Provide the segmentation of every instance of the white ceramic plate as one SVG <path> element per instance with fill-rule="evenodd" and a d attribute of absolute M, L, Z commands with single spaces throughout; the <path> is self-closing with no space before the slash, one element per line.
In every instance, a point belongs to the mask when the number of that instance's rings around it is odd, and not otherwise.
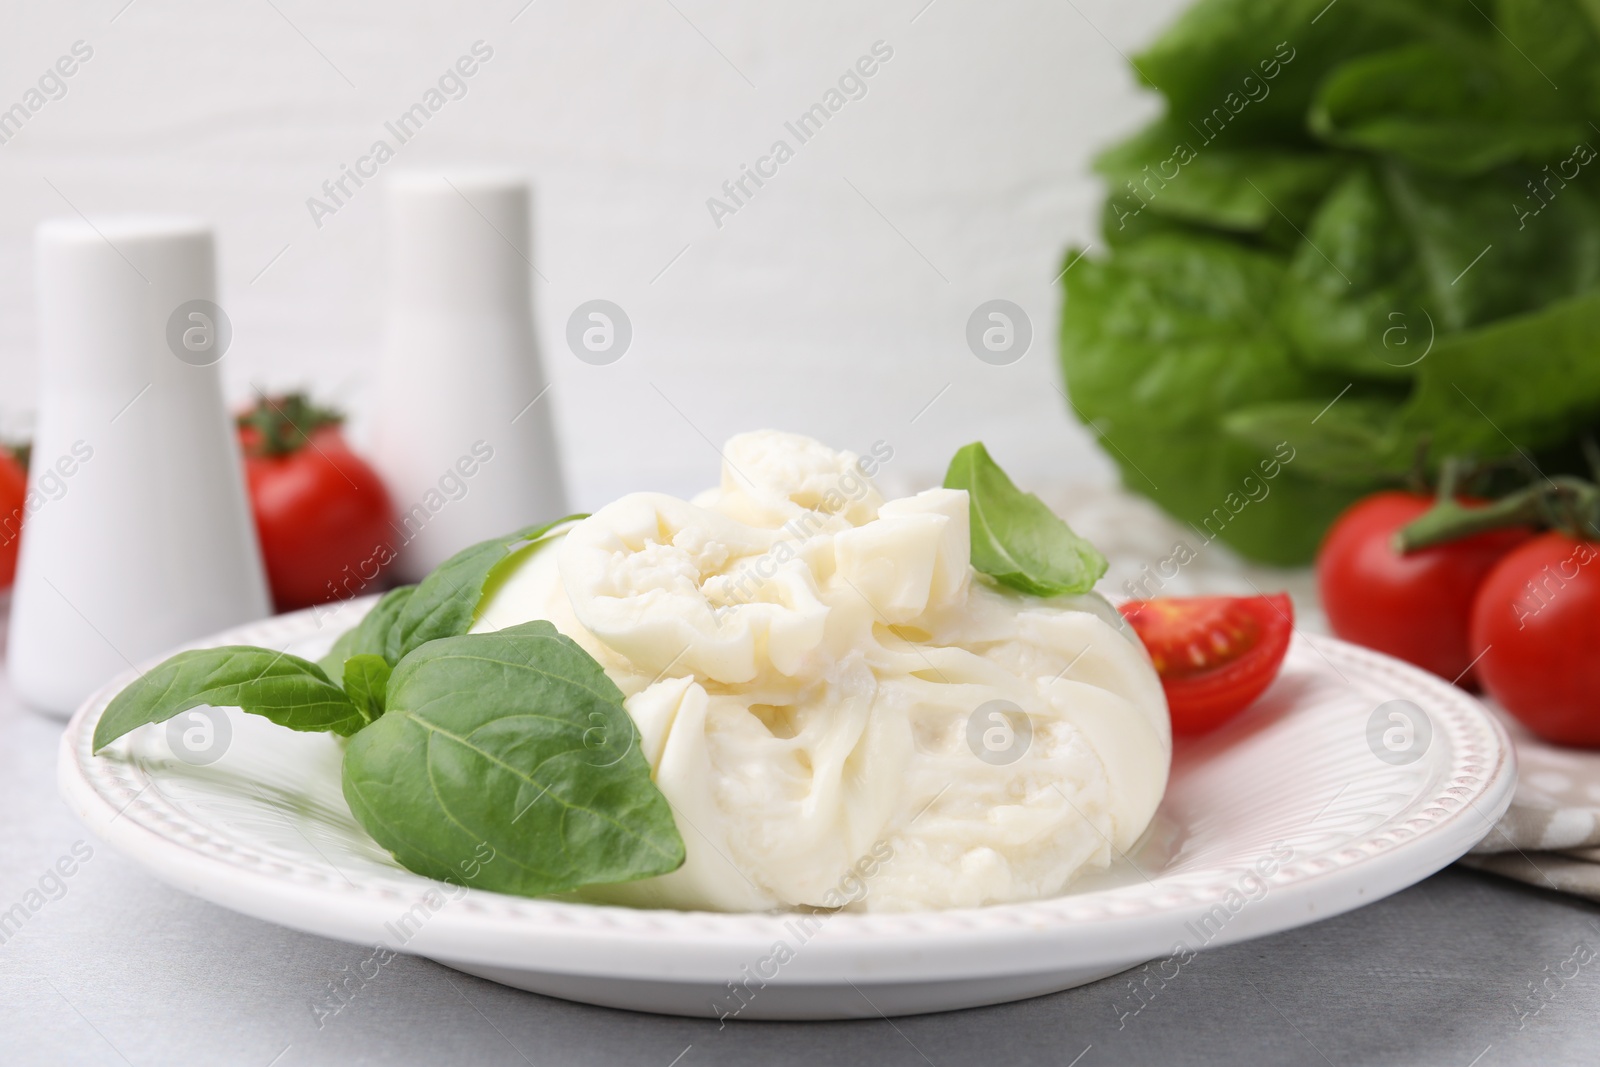
<path fill-rule="evenodd" d="M 128 679 L 115 681 L 80 708 L 64 735 L 58 777 L 69 806 L 104 840 L 180 889 L 246 914 L 323 936 L 413 953 L 510 985 L 572 1000 L 673 1014 L 751 1018 L 835 1018 L 920 1013 L 1010 1001 L 1065 989 L 1159 958 L 1169 976 L 1195 950 L 1249 939 L 1339 914 L 1411 885 L 1456 859 L 1487 832 L 1509 803 L 1515 777 L 1512 751 L 1503 729 L 1475 700 L 1450 685 L 1388 658 L 1335 640 L 1296 638 L 1281 678 L 1246 716 L 1213 735 L 1178 748 L 1171 783 L 1152 829 L 1128 857 L 1055 899 L 1030 904 L 894 915 L 719 914 L 636 910 L 521 898 L 443 885 L 402 870 L 356 825 L 340 793 L 338 746 L 329 736 L 297 734 L 237 711 L 225 713 L 232 740 L 219 760 L 202 767 L 174 758 L 163 727 L 143 727 L 95 759 L 89 741 L 106 702 Z M 314 658 L 371 603 L 364 599 L 331 613 L 301 612 L 236 629 L 199 645 L 239 643 L 285 648 Z M 1395 699 L 1409 701 L 1427 713 L 1406 754 L 1383 748 L 1405 747 L 1404 722 L 1374 710 Z"/>

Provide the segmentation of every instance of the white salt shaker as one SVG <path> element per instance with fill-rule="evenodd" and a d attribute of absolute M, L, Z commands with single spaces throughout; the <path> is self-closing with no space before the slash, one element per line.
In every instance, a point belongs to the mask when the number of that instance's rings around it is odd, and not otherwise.
<path fill-rule="evenodd" d="M 213 240 L 207 226 L 171 217 L 46 221 L 35 234 L 41 364 L 39 409 L 10 629 L 9 668 L 13 688 L 24 703 L 65 716 L 111 677 L 183 643 L 269 614 L 267 587 L 244 488 L 241 457 L 215 365 L 227 348 L 232 328 L 216 304 Z"/>
<path fill-rule="evenodd" d="M 403 173 L 390 180 L 387 191 L 389 282 L 383 368 L 373 432 L 373 457 L 395 500 L 399 578 L 416 581 L 454 553 L 478 541 L 565 515 L 567 508 L 549 396 L 535 338 L 531 305 L 530 194 L 526 180 L 498 172 Z"/>

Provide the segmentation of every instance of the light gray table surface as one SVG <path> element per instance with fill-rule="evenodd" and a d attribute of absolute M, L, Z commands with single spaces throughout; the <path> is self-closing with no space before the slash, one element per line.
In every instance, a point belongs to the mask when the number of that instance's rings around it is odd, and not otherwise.
<path fill-rule="evenodd" d="M 171 889 L 88 834 L 58 798 L 54 771 L 61 724 L 23 710 L 0 681 L 0 912 L 21 900 L 76 844 L 93 852 L 0 948 L 0 1065 L 268 1065 L 447 1064 L 603 1064 L 686 1067 L 714 1064 L 1033 1065 L 1096 1067 L 1107 1064 L 1433 1064 L 1460 1067 L 1600 1063 L 1600 956 L 1566 980 L 1553 978 L 1580 944 L 1600 954 L 1600 909 L 1580 901 L 1454 868 L 1354 913 L 1267 938 L 1204 953 L 1138 1011 L 1126 976 L 1012 1005 L 889 1021 L 719 1024 L 589 1007 L 504 988 L 416 957 L 400 957 L 319 1028 L 310 1006 L 327 984 L 359 966 L 371 948 L 322 939 L 242 916 Z M 1534 983 L 1553 991 L 1528 1001 Z"/>

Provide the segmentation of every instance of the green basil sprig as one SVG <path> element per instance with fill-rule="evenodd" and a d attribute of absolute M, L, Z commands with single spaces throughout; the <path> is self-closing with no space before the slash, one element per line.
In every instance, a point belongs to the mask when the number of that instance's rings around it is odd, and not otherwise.
<path fill-rule="evenodd" d="M 587 517 L 583 514 L 575 514 L 472 545 L 446 560 L 419 584 L 399 587 L 386 593 L 356 627 L 341 636 L 318 664 L 331 676 L 341 675 L 348 657 L 365 654 L 380 655 L 392 668 L 408 653 L 428 641 L 468 633 L 486 586 L 496 569 L 520 549 L 542 539 L 560 527 Z"/>
<path fill-rule="evenodd" d="M 669 872 L 682 864 L 685 853 L 668 804 L 653 782 L 621 693 L 591 656 L 547 622 L 538 621 L 491 633 L 433 640 L 405 657 L 390 679 L 387 714 L 351 739 L 344 761 L 343 792 L 358 820 L 405 868 L 431 877 L 454 881 L 460 862 L 486 842 L 500 859 L 484 868 L 474 885 L 533 897 L 588 884 L 623 882 Z"/>
<path fill-rule="evenodd" d="M 1107 560 L 1087 541 L 1076 534 L 1035 495 L 1019 490 L 978 441 L 961 448 L 951 460 L 944 482 L 946 488 L 967 490 L 969 497 L 972 566 L 1002 584 L 1040 597 L 1087 593 L 1107 570 Z"/>
<path fill-rule="evenodd" d="M 392 667 L 399 657 L 391 658 L 387 655 L 389 635 L 404 605 L 415 592 L 417 586 L 403 586 L 386 592 L 357 625 L 344 633 L 335 641 L 328 654 L 319 661 L 319 665 L 330 677 L 343 676 L 345 662 L 352 657 L 363 655 L 374 655 L 384 659 Z"/>
<path fill-rule="evenodd" d="M 559 527 L 588 516 L 576 514 L 474 545 L 449 558 L 417 585 L 413 595 L 405 599 L 389 632 L 386 656 L 392 664 L 427 642 L 466 633 L 470 628 L 486 584 L 494 570 L 520 546 L 537 541 Z"/>
<path fill-rule="evenodd" d="M 371 723 L 383 715 L 386 709 L 387 689 L 392 670 L 389 664 L 382 656 L 364 653 L 351 656 L 344 661 L 342 678 L 344 689 L 349 698 Z"/>
<path fill-rule="evenodd" d="M 165 721 L 182 712 L 198 706 L 236 706 L 294 730 L 331 732 L 347 737 L 370 722 L 353 700 L 314 663 L 282 652 L 249 646 L 225 646 L 217 648 L 184 652 L 171 657 L 122 690 L 110 703 L 97 724 L 93 741 L 95 752 L 140 725 Z"/>
<path fill-rule="evenodd" d="M 684 847 L 667 801 L 655 785 L 621 693 L 591 656 L 545 621 L 482 634 L 467 634 L 490 574 L 521 545 L 539 540 L 569 518 L 473 546 L 453 557 L 417 586 L 391 590 L 318 664 L 272 649 L 235 646 L 180 653 L 148 672 L 112 699 L 95 730 L 95 752 L 136 728 L 202 705 L 239 708 L 291 728 L 350 736 L 341 771 L 345 796 L 361 826 L 405 867 L 424 876 L 519 895 L 540 895 L 669 873 L 684 862 Z M 497 862 L 481 863 L 486 847 Z"/>

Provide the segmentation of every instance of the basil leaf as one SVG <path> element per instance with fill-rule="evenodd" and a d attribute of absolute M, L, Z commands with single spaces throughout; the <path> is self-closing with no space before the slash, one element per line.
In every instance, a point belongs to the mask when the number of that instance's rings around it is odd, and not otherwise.
<path fill-rule="evenodd" d="M 93 744 L 95 752 L 141 725 L 163 721 L 197 706 L 236 707 L 295 730 L 332 732 L 346 736 L 362 728 L 367 721 L 352 701 L 316 664 L 286 653 L 248 646 L 228 646 L 184 652 L 168 659 L 122 690 L 109 704 L 96 726 Z"/>
<path fill-rule="evenodd" d="M 343 666 L 343 680 L 345 692 L 370 723 L 383 715 L 385 709 L 387 685 L 391 674 L 391 667 L 383 657 L 375 654 L 358 654 L 347 659 Z"/>
<path fill-rule="evenodd" d="M 542 620 L 490 633 L 435 639 L 406 656 L 389 679 L 387 713 L 352 739 L 344 757 L 343 791 L 353 813 L 375 840 L 409 870 L 445 881 L 531 897 L 588 885 L 628 881 L 668 873 L 683 864 L 684 850 L 669 805 L 654 783 L 620 692 L 590 655 Z"/>
<path fill-rule="evenodd" d="M 387 592 L 359 623 L 339 637 L 328 654 L 317 662 L 330 677 L 343 677 L 345 661 L 354 656 L 367 654 L 385 656 L 390 634 L 401 610 L 416 590 L 417 586 L 402 586 Z M 398 657 L 386 661 L 392 666 Z"/>
<path fill-rule="evenodd" d="M 350 656 L 356 654 L 353 650 L 359 625 L 346 630 L 335 640 L 328 653 L 316 661 L 318 667 L 331 677 L 342 675 L 343 665 Z"/>
<path fill-rule="evenodd" d="M 505 536 L 478 543 L 447 559 L 416 587 L 415 595 L 406 601 L 389 636 L 385 656 L 393 664 L 428 641 L 466 634 L 470 629 L 486 583 L 494 569 L 510 555 L 517 545 L 537 540 L 561 525 L 587 517 L 576 513 L 543 525 L 527 527 Z"/>
<path fill-rule="evenodd" d="M 972 566 L 1003 584 L 1037 596 L 1087 593 L 1107 570 L 1107 560 L 1034 495 L 1019 490 L 978 441 L 959 450 L 952 460 L 943 483 L 946 488 L 967 490 L 969 496 Z"/>

